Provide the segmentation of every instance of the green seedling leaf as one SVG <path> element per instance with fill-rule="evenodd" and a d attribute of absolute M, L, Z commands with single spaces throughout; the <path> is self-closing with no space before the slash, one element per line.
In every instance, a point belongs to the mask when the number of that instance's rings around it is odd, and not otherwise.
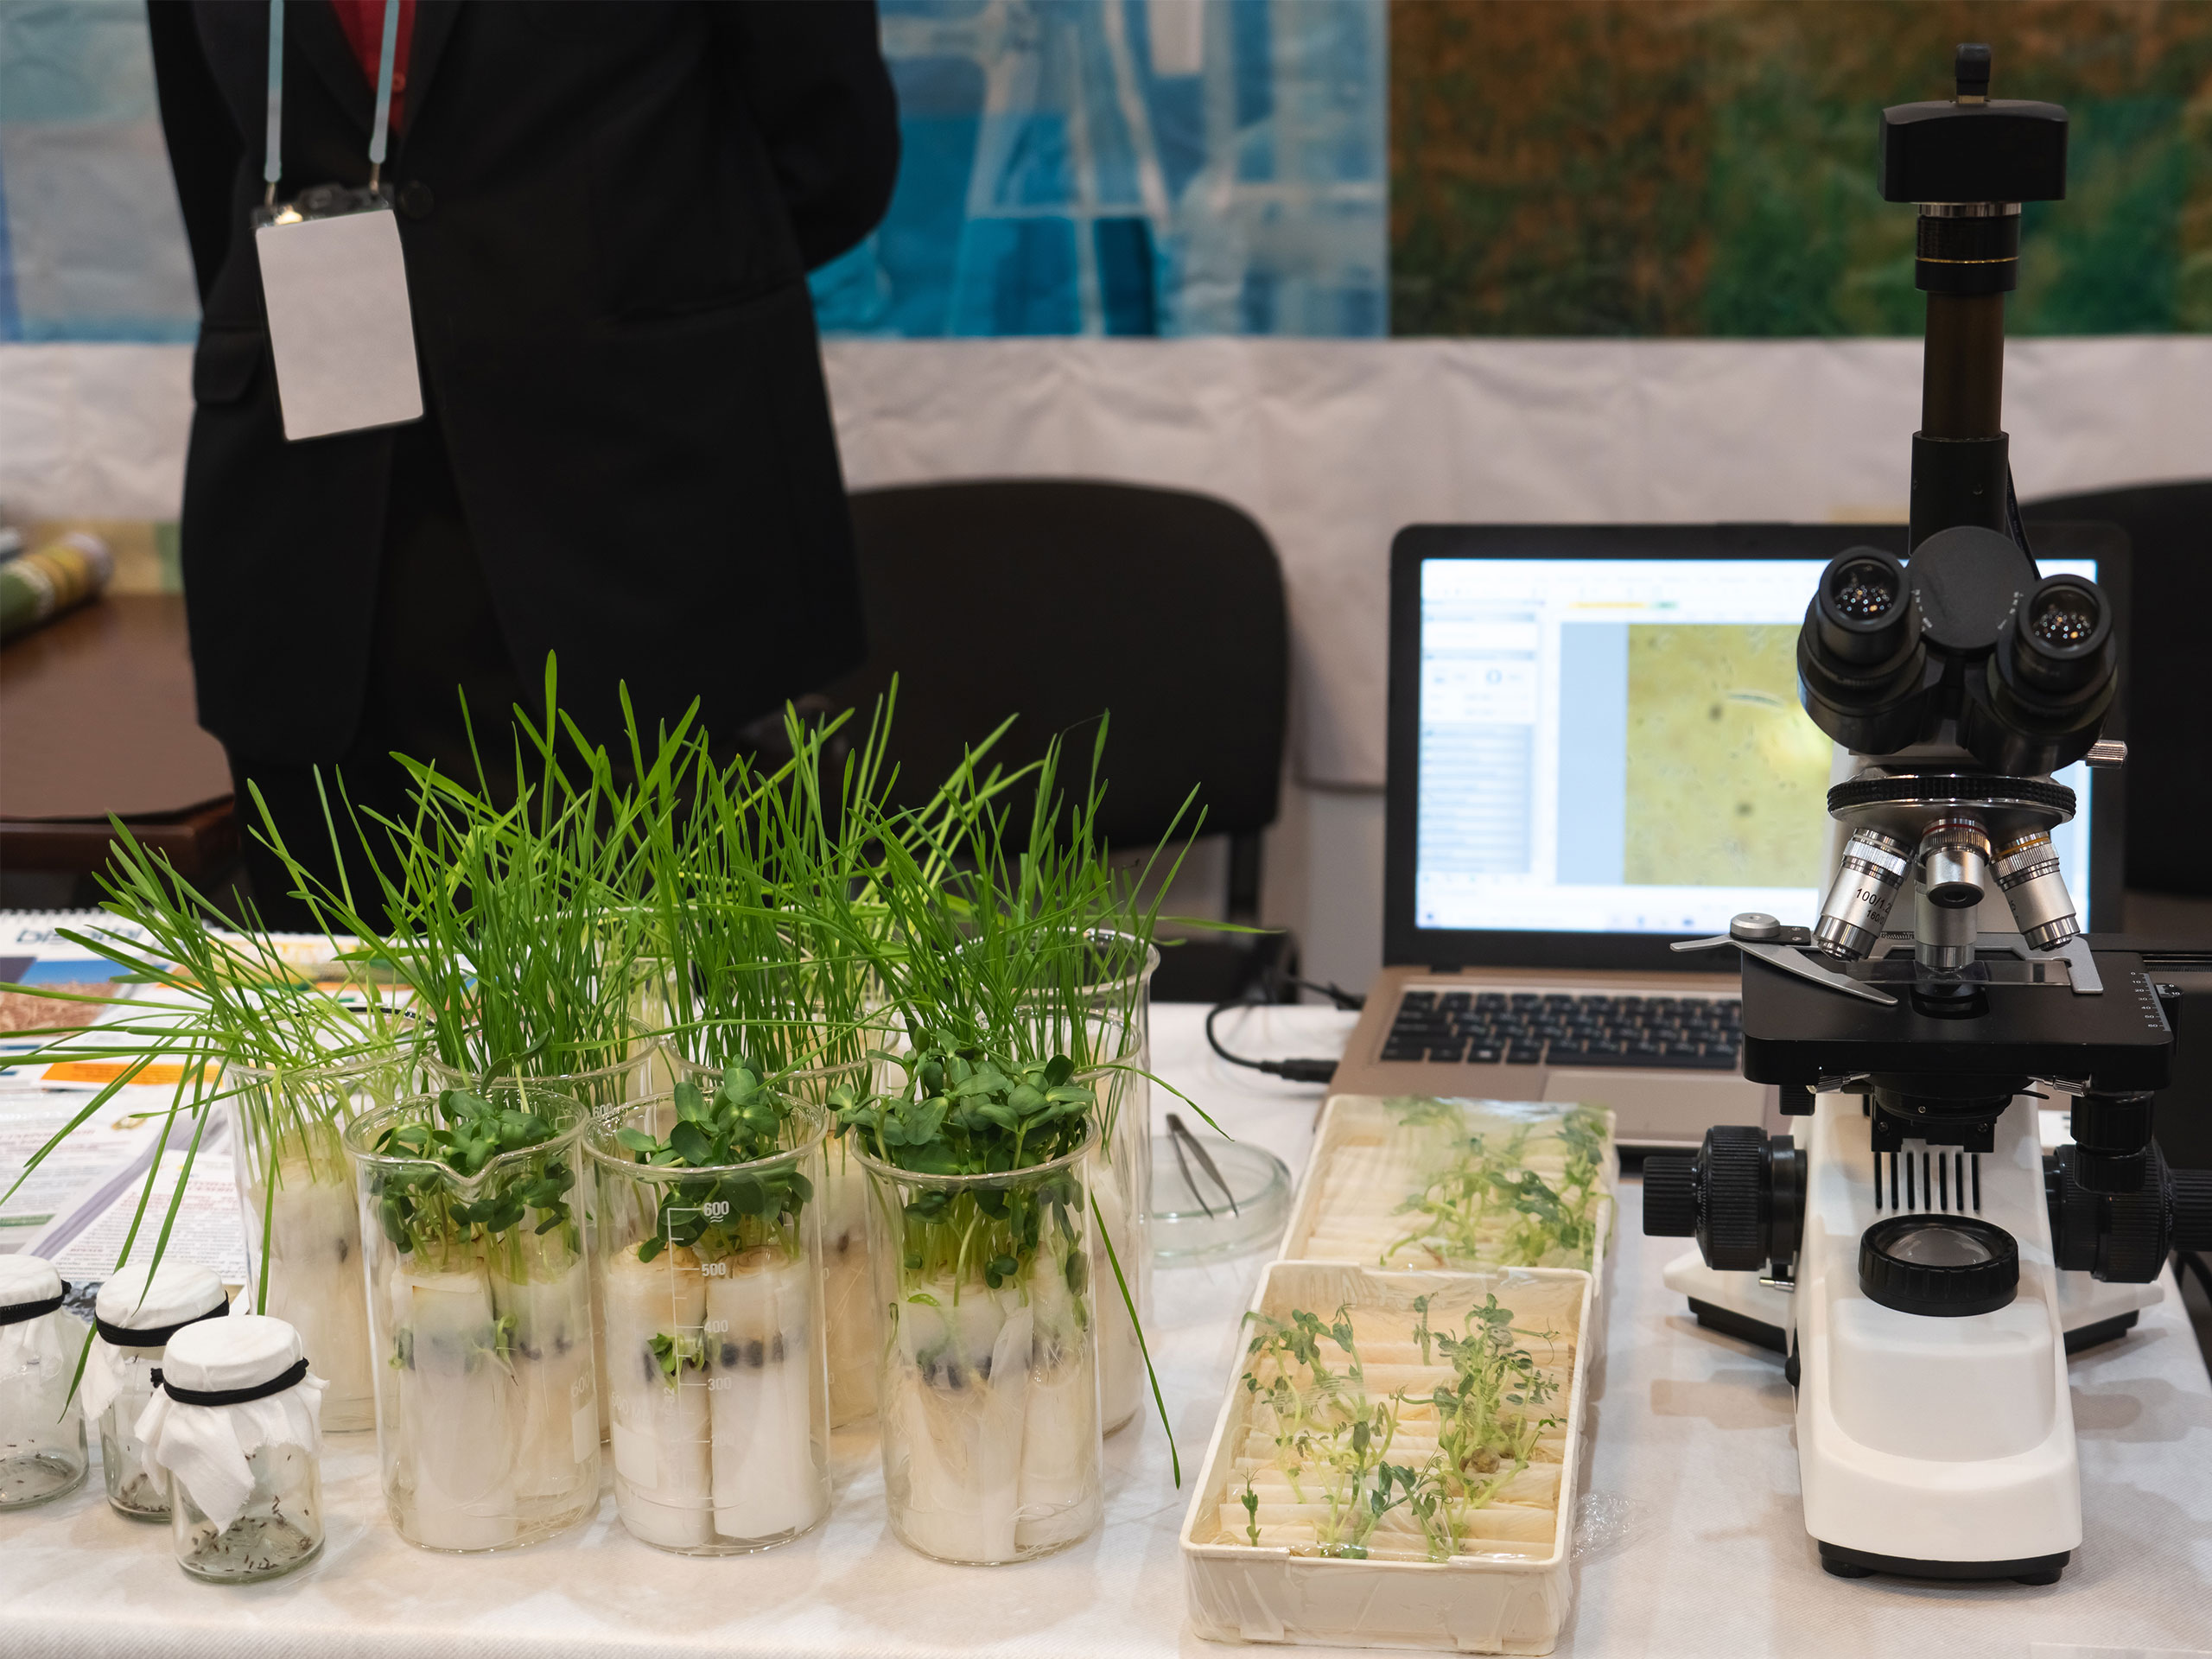
<path fill-rule="evenodd" d="M 713 1147 L 709 1136 L 696 1121 L 683 1118 L 672 1127 L 668 1140 L 669 1149 L 687 1163 L 696 1166 L 709 1166 L 713 1161 Z"/>

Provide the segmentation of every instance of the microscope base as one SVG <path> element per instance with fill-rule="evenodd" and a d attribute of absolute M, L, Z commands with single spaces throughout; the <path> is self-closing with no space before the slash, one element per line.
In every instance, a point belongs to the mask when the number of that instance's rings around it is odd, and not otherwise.
<path fill-rule="evenodd" d="M 1748 1272 L 1718 1272 L 1707 1267 L 1694 1247 L 1667 1263 L 1662 1280 L 1668 1288 L 1685 1296 L 1699 1325 L 1783 1355 L 1788 1352 L 1790 1295 L 1761 1282 L 1758 1274 Z"/>
<path fill-rule="evenodd" d="M 1789 1351 L 1790 1295 L 1762 1282 L 1758 1274 L 1749 1272 L 1719 1272 L 1708 1268 L 1694 1248 L 1669 1261 L 1662 1273 L 1663 1284 L 1685 1298 L 1699 1325 L 1785 1357 Z M 2138 1325 L 2140 1311 L 2162 1300 L 2163 1284 L 2101 1283 L 2084 1273 L 2060 1272 L 2056 1276 L 2064 1351 L 2069 1357 L 2123 1337 Z"/>
<path fill-rule="evenodd" d="M 1976 1562 L 1911 1560 L 1864 1552 L 1822 1542 L 1818 1544 L 1822 1568 L 1831 1576 L 1856 1580 L 1880 1574 L 1916 1579 L 1977 1582 L 2009 1580 L 2028 1586 L 2046 1586 L 2058 1581 L 2072 1552 L 2009 1561 Z"/>

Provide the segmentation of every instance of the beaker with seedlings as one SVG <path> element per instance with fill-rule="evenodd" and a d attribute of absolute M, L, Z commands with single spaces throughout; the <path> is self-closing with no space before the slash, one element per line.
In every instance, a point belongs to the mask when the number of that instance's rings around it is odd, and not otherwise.
<path fill-rule="evenodd" d="M 229 1298 L 219 1277 L 204 1265 L 168 1259 L 151 1269 L 138 1266 L 122 1268 L 103 1283 L 95 1301 L 95 1336 L 86 1359 L 79 1394 L 85 1414 L 97 1424 L 108 1500 L 118 1512 L 135 1518 L 163 1519 L 170 1513 L 168 1481 L 163 1471 L 150 1462 L 135 1427 L 156 1392 L 168 1342 L 189 1325 L 229 1314 Z"/>
<path fill-rule="evenodd" d="M 86 1478 L 87 1453 L 81 1403 L 71 1391 L 86 1332 L 82 1321 L 62 1309 L 67 1287 L 52 1264 L 38 1257 L 0 1255 L 0 1510 L 21 1508 L 50 1500 L 73 1491 Z"/>
<path fill-rule="evenodd" d="M 827 1119 L 833 1094 L 866 1094 L 870 1087 L 874 1063 L 864 1061 L 812 1067 L 774 1076 L 770 1080 L 777 1092 L 823 1110 L 829 1127 L 814 1203 L 821 1238 L 830 1423 L 833 1427 L 863 1420 L 874 1414 L 877 1359 L 875 1336 L 878 1327 L 868 1254 L 866 1179 L 834 1120 Z M 678 1058 L 672 1062 L 677 1077 L 691 1080 L 710 1094 L 718 1087 L 724 1068 Z"/>
<path fill-rule="evenodd" d="M 214 1583 L 246 1583 L 282 1576 L 312 1560 L 322 1549 L 324 1533 L 320 1477 L 320 1403 L 325 1384 L 311 1371 L 297 1332 L 284 1320 L 244 1314 L 194 1322 L 176 1332 L 167 1346 L 160 1386 L 133 1427 L 151 1465 L 164 1471 L 168 1487 L 172 1541 L 178 1564 L 188 1575 Z"/>
<path fill-rule="evenodd" d="M 741 1061 L 711 1073 L 690 1071 L 672 1091 L 594 1123 L 585 1142 L 596 1180 L 595 1270 L 601 1283 L 618 1513 L 640 1540 L 680 1554 L 723 1555 L 772 1548 L 803 1535 L 825 1517 L 830 1505 L 829 1427 L 820 1210 L 826 1119 L 821 1107 L 768 1083 Z"/>
<path fill-rule="evenodd" d="M 416 1090 L 416 1062 L 397 1046 L 382 1052 L 320 1066 L 281 1071 L 235 1064 L 229 1067 L 235 1172 L 249 1243 L 249 1278 L 241 1305 L 293 1324 L 329 1386 L 323 1405 L 323 1427 L 334 1432 L 364 1430 L 374 1426 L 374 1381 L 356 1183 L 340 1139 L 346 1123 Z"/>
<path fill-rule="evenodd" d="M 1147 1373 L 1137 1323 L 1150 1309 L 1154 1256 L 1152 1243 L 1151 1083 L 1142 1068 L 1148 1063 L 1140 1033 L 1115 1017 L 1091 1020 L 1094 1058 L 1102 1065 L 1081 1079 L 1097 1094 L 1099 1126 L 1090 1178 L 1096 1224 L 1092 1243 L 1094 1268 L 1100 1282 L 1112 1288 L 1116 1264 L 1128 1289 L 1128 1300 L 1116 1293 L 1101 1299 L 1099 1334 L 1101 1407 L 1105 1432 L 1111 1433 L 1135 1420 L 1147 1396 Z"/>
<path fill-rule="evenodd" d="M 1129 933 L 1092 928 L 1067 943 L 1074 959 L 1042 976 L 1074 978 L 1075 987 L 1041 995 L 1023 1010 L 1033 1045 L 1041 1052 L 1066 1052 L 1077 1064 L 1077 1080 L 1096 1095 L 1096 1143 L 1089 1173 L 1095 1223 L 1090 1242 L 1095 1274 L 1109 1291 L 1115 1291 L 1116 1264 L 1129 1294 L 1103 1296 L 1099 1306 L 1100 1395 L 1104 1433 L 1111 1434 L 1135 1421 L 1148 1397 L 1147 1374 L 1138 1324 L 1150 1311 L 1153 1271 L 1149 1012 L 1152 979 L 1160 963 L 1159 949 Z"/>
<path fill-rule="evenodd" d="M 606 1116 L 653 1092 L 651 1083 L 665 1071 L 665 1056 L 658 1043 L 633 1036 L 613 1050 L 622 1056 L 604 1065 L 564 1071 L 537 1066 L 526 1073 L 532 1085 L 575 1100 L 591 1115 Z M 475 1084 L 471 1074 L 432 1058 L 425 1065 L 429 1088 L 471 1090 Z M 607 1382 L 601 1348 L 592 1344 L 598 1415 L 597 1435 L 603 1446 L 608 1437 Z M 588 1259 L 594 1223 L 588 1182 L 576 1197 Z M 593 1300 L 592 1321 L 594 1331 L 604 1325 L 603 1312 L 597 1304 L 597 1281 L 587 1270 L 586 1276 Z M 633 1030 L 644 1030 L 633 1022 L 651 1014 L 651 1003 L 634 1001 L 630 1018 Z M 482 1046 L 473 1033 L 461 1040 L 465 1049 Z M 650 984 L 648 977 L 640 972 L 632 983 Z"/>
<path fill-rule="evenodd" d="M 856 1147 L 854 1154 L 870 1179 L 870 1252 L 885 1329 L 877 1392 L 887 1496 L 893 1530 L 912 1548 L 939 1560 L 968 1564 L 1001 1564 L 1050 1554 L 1085 1538 L 1101 1518 L 1097 1302 L 1094 1292 L 1085 1173 L 1094 1141 L 1085 1126 L 1075 1147 L 1045 1162 L 1003 1172 L 939 1176 L 899 1167 Z"/>
<path fill-rule="evenodd" d="M 349 1125 L 345 1140 L 359 1179 L 376 1368 L 379 1458 L 386 1503 L 400 1535 L 424 1548 L 463 1552 L 497 1550 L 536 1542 L 580 1522 L 596 1507 L 600 1447 L 588 1280 L 576 1176 L 588 1113 L 574 1097 L 523 1078 L 405 1099 Z"/>

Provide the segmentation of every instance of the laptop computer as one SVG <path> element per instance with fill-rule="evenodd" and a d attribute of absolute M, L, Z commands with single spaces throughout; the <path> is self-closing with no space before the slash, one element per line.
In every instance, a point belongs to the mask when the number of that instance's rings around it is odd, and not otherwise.
<path fill-rule="evenodd" d="M 1854 544 L 1905 552 L 1903 525 L 1414 526 L 1398 533 L 1391 555 L 1384 963 L 1332 1084 L 1339 1092 L 1584 1101 L 1611 1107 L 1624 1147 L 1694 1146 L 1713 1122 L 1780 1120 L 1771 1090 L 1740 1077 L 1740 1004 L 1732 955 L 1675 956 L 1669 941 L 1725 931 L 1733 913 L 1757 909 L 1809 926 L 1831 874 L 1826 796 L 1837 753 L 1798 706 L 1795 640 L 1821 569 Z M 2084 806 L 2053 838 L 2086 925 L 2118 925 L 2120 796 L 2114 774 L 2075 766 L 2060 774 Z M 2045 575 L 2077 570 L 2111 588 L 2125 582 L 2126 537 L 2109 525 L 2045 525 L 2035 531 L 2035 551 Z"/>

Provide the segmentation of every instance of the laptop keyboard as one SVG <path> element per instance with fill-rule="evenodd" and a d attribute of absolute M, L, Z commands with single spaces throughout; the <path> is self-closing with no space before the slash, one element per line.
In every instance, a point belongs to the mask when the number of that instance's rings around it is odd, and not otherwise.
<path fill-rule="evenodd" d="M 1400 1002 L 1380 1058 L 1384 1062 L 1427 1062 L 1737 1071 L 1742 1042 L 1739 999 L 1408 989 Z"/>

